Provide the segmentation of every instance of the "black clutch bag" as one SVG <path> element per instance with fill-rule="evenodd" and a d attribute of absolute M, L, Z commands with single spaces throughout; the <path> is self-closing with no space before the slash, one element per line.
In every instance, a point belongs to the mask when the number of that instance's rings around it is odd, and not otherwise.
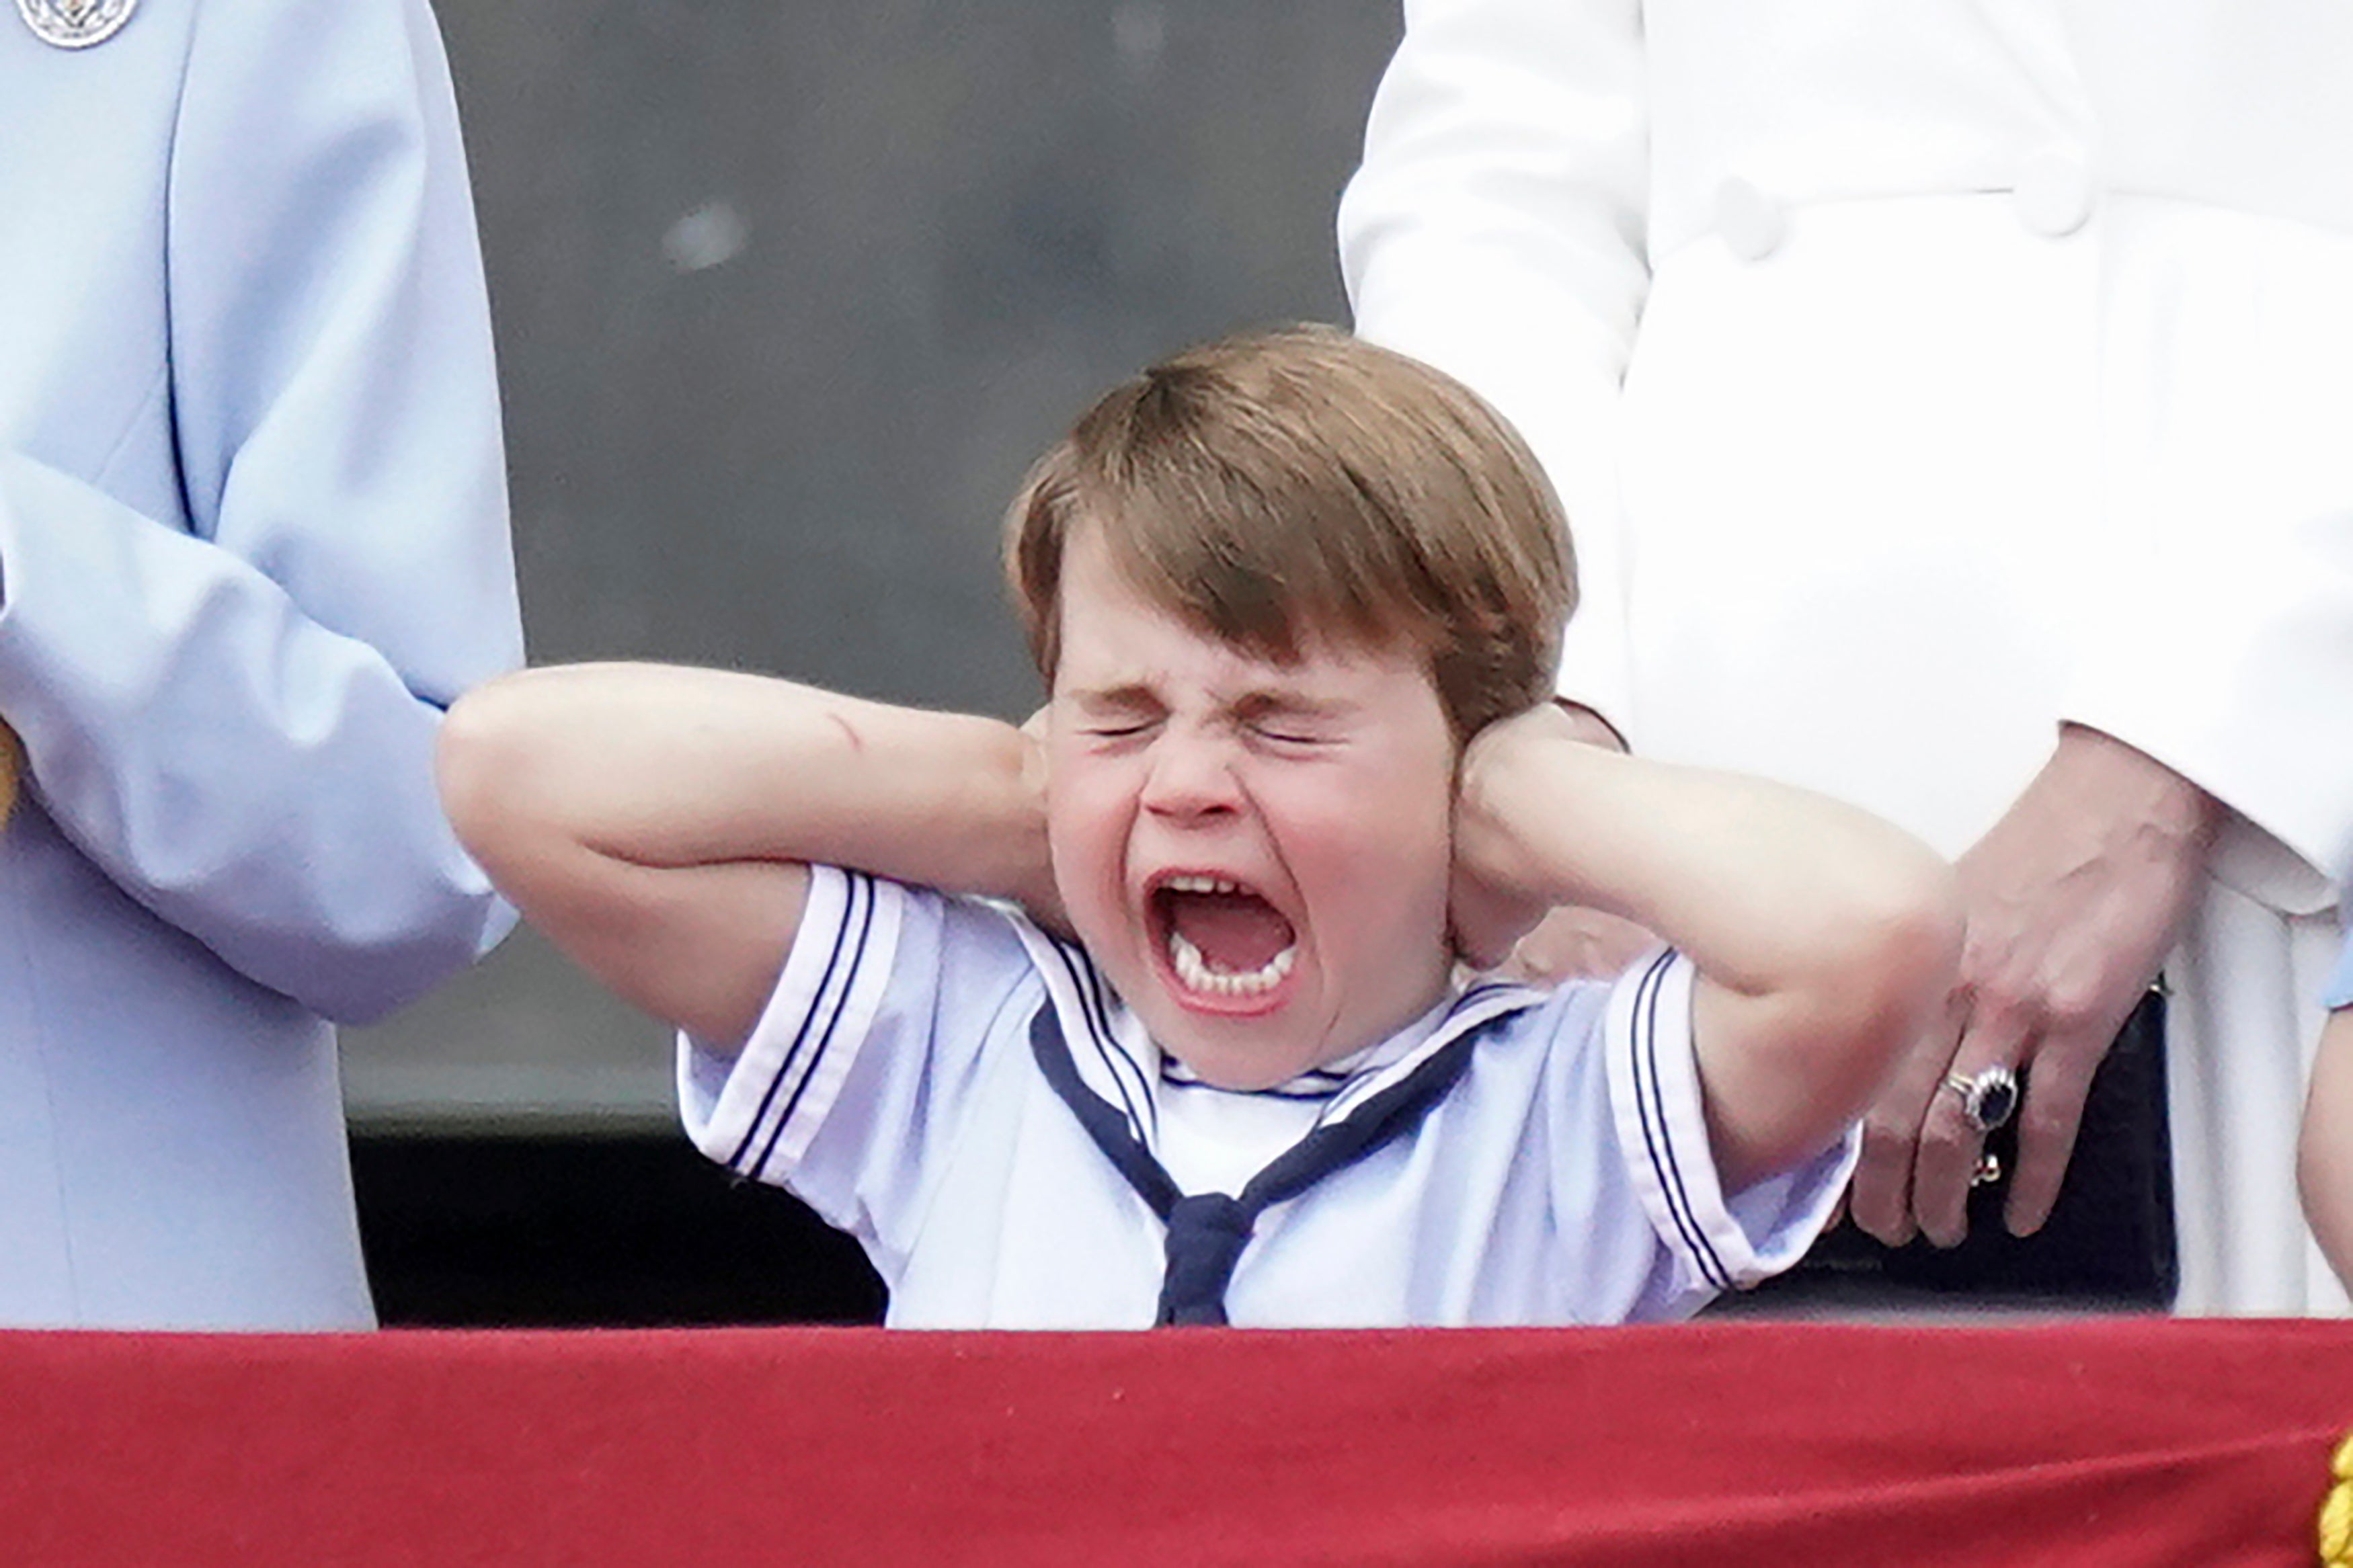
<path fill-rule="evenodd" d="M 1920 1237 L 1897 1249 L 1883 1247 L 1849 1222 L 1823 1237 L 1778 1289 L 1768 1281 L 1760 1308 L 1781 1291 L 1824 1296 L 1833 1304 L 1873 1305 L 1872 1280 L 1883 1280 L 1890 1300 L 1926 1291 L 2110 1310 L 2166 1309 L 2174 1300 L 2178 1277 L 2164 1049 L 2165 998 L 2152 991 L 2129 1016 L 2092 1081 L 2073 1154 L 2049 1221 L 2032 1237 L 2013 1237 L 2001 1223 L 2008 1180 L 2016 1164 L 2016 1120 L 1988 1136 L 1987 1150 L 1999 1160 L 2002 1177 L 1973 1189 L 1968 1199 L 1969 1233 L 1960 1246 L 1942 1250 Z"/>

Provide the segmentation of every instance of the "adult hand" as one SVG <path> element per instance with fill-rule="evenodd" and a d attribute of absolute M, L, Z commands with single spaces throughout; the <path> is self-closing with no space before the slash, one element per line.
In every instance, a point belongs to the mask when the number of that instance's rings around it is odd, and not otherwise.
<path fill-rule="evenodd" d="M 1918 1043 L 1868 1114 L 1851 1207 L 1857 1224 L 1885 1244 L 1901 1245 L 1917 1229 L 1938 1246 L 1956 1246 L 1967 1233 L 1966 1200 L 1983 1144 L 1947 1078 L 1970 1079 L 1992 1065 L 2033 1069 L 2020 1115 L 2018 1169 L 2011 1174 L 2004 1221 L 2013 1235 L 2030 1235 L 2047 1219 L 2070 1158 L 2092 1073 L 2161 965 L 2199 884 L 2221 808 L 2208 795 L 2147 756 L 2099 731 L 2068 724 L 2048 763 L 2003 817 L 1957 864 L 1968 926 L 1958 978 L 1941 1018 Z"/>

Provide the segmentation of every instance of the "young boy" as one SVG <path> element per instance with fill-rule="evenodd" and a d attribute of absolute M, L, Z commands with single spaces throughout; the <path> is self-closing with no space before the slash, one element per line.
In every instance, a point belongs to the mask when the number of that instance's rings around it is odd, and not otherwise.
<path fill-rule="evenodd" d="M 1832 1207 L 1853 1153 L 1850 1123 L 1945 992 L 1958 937 L 1947 870 L 1926 848 L 1862 812 L 1762 782 L 1654 764 L 1581 742 L 1547 697 L 1574 582 L 1558 506 L 1520 441 L 1467 391 L 1421 365 L 1327 330 L 1238 337 L 1176 357 L 1106 396 L 1033 471 L 1008 520 L 1008 567 L 1050 701 L 1028 731 L 987 719 L 906 710 L 746 675 L 634 665 L 547 669 L 491 684 L 452 710 L 442 743 L 444 794 L 461 835 L 533 922 L 626 997 L 681 1026 L 683 1115 L 700 1147 L 745 1174 L 785 1184 L 862 1242 L 891 1289 L 894 1325 L 1063 1327 L 1603 1322 L 1679 1316 L 1799 1257 Z M 1456 958 L 1489 963 L 1556 902 L 1620 912 L 1674 943 L 1609 986 L 1456 985 Z"/>

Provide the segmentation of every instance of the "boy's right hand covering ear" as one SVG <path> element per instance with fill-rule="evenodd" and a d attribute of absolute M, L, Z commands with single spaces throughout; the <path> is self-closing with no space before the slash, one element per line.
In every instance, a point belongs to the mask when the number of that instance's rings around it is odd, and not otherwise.
<path fill-rule="evenodd" d="M 1050 861 L 1038 868 L 1030 886 L 1017 895 L 1017 900 L 1038 925 L 1068 940 L 1077 937 L 1066 912 Z M 1039 708 L 1018 728 L 1027 744 L 1024 778 L 1034 785 L 1039 799 L 1043 800 L 1049 774 L 1046 745 L 1050 705 Z"/>

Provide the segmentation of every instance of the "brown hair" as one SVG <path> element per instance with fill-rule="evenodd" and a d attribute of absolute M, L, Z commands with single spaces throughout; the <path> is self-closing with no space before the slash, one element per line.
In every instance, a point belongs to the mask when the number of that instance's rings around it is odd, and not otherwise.
<path fill-rule="evenodd" d="M 1050 685 L 1058 663 L 1061 560 L 1074 529 L 1100 527 L 1116 564 L 1149 599 L 1203 632 L 1277 662 L 1295 659 L 1310 638 L 1368 647 L 1405 638 L 1420 647 L 1459 744 L 1493 720 L 1532 706 L 1551 695 L 1563 626 L 1577 599 L 1573 559 L 1560 506 L 1532 455 L 1509 426 L 1464 386 L 1422 363 L 1326 327 L 1297 327 L 1229 337 L 1170 357 L 1104 395 L 1031 470 L 1007 515 L 1006 566 L 1036 663 Z"/>

